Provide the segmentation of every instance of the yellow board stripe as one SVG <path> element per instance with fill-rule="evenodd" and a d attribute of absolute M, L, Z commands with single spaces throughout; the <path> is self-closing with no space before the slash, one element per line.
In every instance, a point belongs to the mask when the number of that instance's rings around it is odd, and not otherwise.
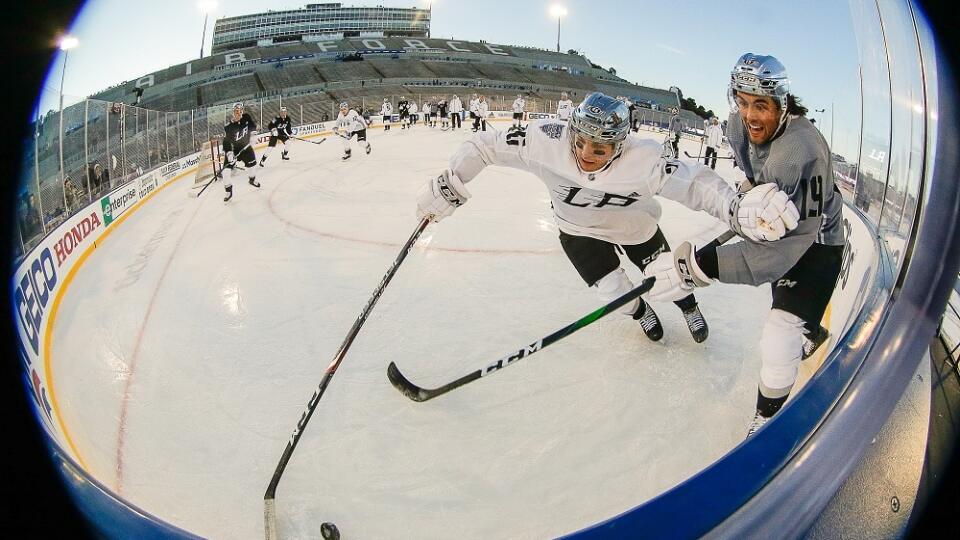
<path fill-rule="evenodd" d="M 97 242 L 101 242 L 107 237 L 124 221 L 155 195 L 190 174 L 196 172 L 196 167 L 176 176 L 133 205 L 129 210 L 111 223 L 97 239 L 80 254 L 71 269 L 64 278 L 63 282 L 56 295 L 50 309 L 44 339 L 44 347 L 43 362 L 47 388 L 53 412 L 62 433 L 74 457 L 85 471 L 90 472 L 75 444 L 62 417 L 54 389 L 54 382 L 51 363 L 52 353 L 52 335 L 56 316 L 60 303 L 77 271 L 97 247 Z"/>

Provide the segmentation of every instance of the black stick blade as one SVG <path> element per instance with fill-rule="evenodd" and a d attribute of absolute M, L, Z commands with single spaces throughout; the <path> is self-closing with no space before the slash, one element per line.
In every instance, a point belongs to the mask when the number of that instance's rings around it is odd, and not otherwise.
<path fill-rule="evenodd" d="M 392 385 L 404 395 L 414 401 L 421 402 L 431 398 L 423 388 L 417 386 L 408 380 L 400 371 L 394 362 L 390 362 L 387 371 L 388 378 Z"/>

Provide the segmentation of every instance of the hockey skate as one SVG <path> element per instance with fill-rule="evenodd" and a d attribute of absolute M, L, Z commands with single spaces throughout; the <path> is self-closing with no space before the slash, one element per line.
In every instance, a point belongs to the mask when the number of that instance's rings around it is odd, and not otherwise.
<path fill-rule="evenodd" d="M 650 305 L 641 299 L 641 303 L 637 310 L 633 315 L 633 319 L 638 321 L 647 337 L 652 341 L 659 341 L 663 336 L 663 329 L 660 320 Z"/>
<path fill-rule="evenodd" d="M 697 304 L 693 308 L 687 311 L 682 311 L 685 320 L 689 330 L 695 342 L 700 343 L 706 340 L 709 334 L 709 328 Z"/>
<path fill-rule="evenodd" d="M 249 178 L 248 183 L 252 186 L 259 188 L 261 187 L 260 185 L 255 178 Z"/>
<path fill-rule="evenodd" d="M 260 159 L 259 163 L 259 167 L 265 167 L 265 162 L 267 158 L 268 157 L 264 156 Z"/>
<path fill-rule="evenodd" d="M 367 143 L 365 151 L 368 155 L 371 153 L 372 147 L 369 143 L 368 145 Z"/>
<path fill-rule="evenodd" d="M 822 344 L 826 342 L 830 335 L 829 331 L 825 328 L 818 324 L 817 330 L 813 332 L 804 333 L 802 346 L 803 348 L 801 360 L 804 360 L 810 357 Z"/>
<path fill-rule="evenodd" d="M 352 154 L 349 150 L 345 152 L 341 159 L 344 161 L 349 160 Z"/>
<path fill-rule="evenodd" d="M 230 201 L 233 195 L 232 186 L 228 186 L 224 189 L 226 189 L 226 194 L 223 200 L 225 203 Z"/>
<path fill-rule="evenodd" d="M 290 160 L 290 159 L 286 152 L 285 152 L 281 155 L 281 159 L 284 160 Z"/>
<path fill-rule="evenodd" d="M 748 429 L 747 436 L 748 438 L 761 428 L 770 419 L 761 415 L 759 411 L 757 411 L 754 418 L 751 423 Z"/>

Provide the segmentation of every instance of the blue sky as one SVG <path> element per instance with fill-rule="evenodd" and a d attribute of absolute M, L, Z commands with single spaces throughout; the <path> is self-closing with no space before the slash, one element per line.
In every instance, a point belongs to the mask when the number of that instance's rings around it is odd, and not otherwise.
<path fill-rule="evenodd" d="M 674 0 L 670 1 L 574 0 L 439 0 L 433 3 L 432 36 L 555 49 L 558 23 L 548 12 L 554 2 L 567 7 L 568 15 L 561 20 L 561 50 L 578 49 L 599 66 L 616 68 L 618 75 L 638 84 L 666 88 L 674 85 L 723 118 L 728 111 L 724 90 L 731 66 L 744 51 L 775 55 L 785 64 L 791 77 L 793 90 L 811 110 L 825 108 L 827 113 L 813 115 L 829 139 L 831 102 L 835 110 L 835 148 L 843 153 L 857 144 L 847 126 L 859 124 L 859 87 L 856 45 L 847 2 L 840 0 Z M 64 90 L 68 104 L 112 85 L 198 57 L 204 21 L 195 1 L 90 0 L 70 30 L 81 42 L 69 55 Z M 209 48 L 214 18 L 255 12 L 303 7 L 308 1 L 221 0 L 206 31 L 206 52 Z M 40 110 L 56 109 L 62 62 L 60 55 L 52 64 Z M 343 5 L 428 6 L 425 0 L 346 0 Z"/>

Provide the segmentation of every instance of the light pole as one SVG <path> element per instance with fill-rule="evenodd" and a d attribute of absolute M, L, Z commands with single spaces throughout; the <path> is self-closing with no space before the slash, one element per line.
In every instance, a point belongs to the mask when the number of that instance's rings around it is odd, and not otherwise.
<path fill-rule="evenodd" d="M 204 14 L 204 20 L 203 31 L 201 41 L 200 58 L 202 59 L 204 55 L 205 34 L 208 20 L 209 14 L 216 9 L 218 3 L 214 0 L 206 0 L 199 3 L 198 7 Z"/>
<path fill-rule="evenodd" d="M 59 93 L 59 153 L 60 175 L 60 185 L 63 193 L 64 207 L 65 212 L 69 211 L 64 183 L 65 179 L 65 174 L 63 156 L 63 141 L 64 137 L 63 120 L 63 108 L 64 94 L 63 90 L 65 79 L 65 73 L 68 55 L 69 50 L 76 47 L 79 43 L 77 39 L 71 36 L 67 35 L 60 39 L 59 48 L 64 52 L 63 59 L 61 81 Z"/>
<path fill-rule="evenodd" d="M 432 0 L 428 2 L 428 9 L 429 19 L 427 29 L 427 36 L 428 40 L 431 37 L 430 32 L 430 26 L 432 23 Z"/>
<path fill-rule="evenodd" d="M 833 149 L 834 119 L 834 104 L 835 103 L 831 102 L 831 120 L 830 147 L 832 153 Z M 813 111 L 820 113 L 824 113 L 826 109 L 816 109 Z"/>
<path fill-rule="evenodd" d="M 560 53 L 560 26 L 561 18 L 567 15 L 568 12 L 566 8 L 558 4 L 553 4 L 550 9 L 550 12 L 552 16 L 557 18 L 558 23 L 557 42 L 557 52 Z"/>

